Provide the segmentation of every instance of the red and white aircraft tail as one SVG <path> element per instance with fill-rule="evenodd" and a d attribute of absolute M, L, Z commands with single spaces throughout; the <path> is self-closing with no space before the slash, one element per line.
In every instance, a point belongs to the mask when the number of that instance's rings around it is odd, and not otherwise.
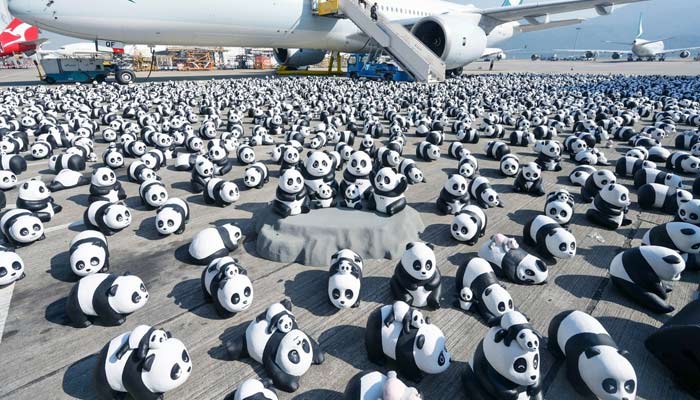
<path fill-rule="evenodd" d="M 0 57 L 10 56 L 16 54 L 23 54 L 30 55 L 35 53 L 38 46 L 46 41 L 45 39 L 40 39 L 38 28 L 24 22 L 15 17 L 0 34 Z"/>

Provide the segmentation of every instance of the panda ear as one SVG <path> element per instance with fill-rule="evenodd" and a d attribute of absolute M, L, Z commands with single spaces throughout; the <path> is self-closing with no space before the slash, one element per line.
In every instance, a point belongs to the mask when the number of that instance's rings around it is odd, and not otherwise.
<path fill-rule="evenodd" d="M 683 228 L 682 230 L 681 228 L 681 233 L 685 235 L 691 236 L 695 234 L 696 233 L 694 229 L 688 228 Z"/>
<path fill-rule="evenodd" d="M 434 250 L 434 245 L 432 243 L 426 242 L 428 243 L 425 243 L 427 247 L 428 247 L 432 250 Z"/>
<path fill-rule="evenodd" d="M 618 353 L 624 357 L 628 357 L 629 353 L 627 350 L 618 350 Z"/>
<path fill-rule="evenodd" d="M 312 151 L 308 151 L 307 154 L 307 158 L 308 158 L 314 153 Z"/>
<path fill-rule="evenodd" d="M 155 354 L 151 354 L 144 360 L 142 365 L 142 369 L 147 372 L 150 372 L 156 356 Z"/>
<path fill-rule="evenodd" d="M 116 296 L 118 288 L 118 285 L 114 285 L 110 287 L 107 292 L 107 295 L 112 297 Z"/>
<path fill-rule="evenodd" d="M 429 325 L 431 324 L 431 320 L 430 317 L 425 317 L 424 322 Z"/>
<path fill-rule="evenodd" d="M 421 334 L 416 339 L 416 346 L 418 349 L 422 349 L 425 343 L 425 336 Z"/>
<path fill-rule="evenodd" d="M 168 338 L 172 338 L 172 333 L 169 331 L 165 331 L 166 337 Z"/>
<path fill-rule="evenodd" d="M 600 355 L 600 351 L 598 349 L 592 348 L 590 348 L 585 350 L 585 354 L 588 359 L 590 359 L 599 355 Z"/>
<path fill-rule="evenodd" d="M 406 244 L 405 250 L 409 250 L 414 247 L 414 243 L 412 242 L 410 242 Z"/>
<path fill-rule="evenodd" d="M 280 304 L 281 304 L 289 311 L 291 312 L 292 308 L 292 304 L 290 300 L 289 299 L 285 299 L 280 302 Z"/>

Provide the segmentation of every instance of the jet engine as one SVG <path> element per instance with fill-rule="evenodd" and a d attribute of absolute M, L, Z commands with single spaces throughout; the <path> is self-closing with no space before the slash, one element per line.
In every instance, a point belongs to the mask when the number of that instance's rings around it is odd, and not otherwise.
<path fill-rule="evenodd" d="M 275 48 L 273 52 L 275 58 L 278 63 L 285 66 L 290 69 L 293 69 L 305 67 L 317 64 L 323 61 L 327 52 L 326 50 L 306 49 L 297 49 Z"/>
<path fill-rule="evenodd" d="M 621 54 L 617 52 L 613 52 L 615 53 L 612 53 L 612 59 L 615 60 L 619 60 L 621 58 Z"/>
<path fill-rule="evenodd" d="M 591 51 L 586 51 L 585 56 L 588 59 L 592 59 L 596 58 L 596 53 L 595 53 Z"/>
<path fill-rule="evenodd" d="M 680 58 L 681 58 L 686 59 L 684 58 L 689 58 L 691 55 L 690 51 L 686 50 L 684 50 L 679 53 Z"/>
<path fill-rule="evenodd" d="M 538 54 L 532 54 L 531 56 L 531 60 L 533 61 L 537 61 L 541 59 L 541 56 Z"/>
<path fill-rule="evenodd" d="M 487 41 L 485 32 L 478 26 L 465 23 L 464 16 L 446 14 L 427 17 L 420 20 L 413 26 L 412 32 L 416 37 L 445 62 L 447 70 L 455 70 L 480 58 L 485 50 Z"/>

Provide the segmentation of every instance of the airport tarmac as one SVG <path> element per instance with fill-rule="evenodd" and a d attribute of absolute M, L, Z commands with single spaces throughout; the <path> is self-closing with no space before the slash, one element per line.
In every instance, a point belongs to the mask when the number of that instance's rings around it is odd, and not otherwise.
<path fill-rule="evenodd" d="M 99 350 L 113 337 L 143 323 L 166 328 L 187 345 L 195 369 L 185 385 L 165 395 L 166 399 L 222 399 L 245 379 L 266 376 L 262 366 L 251 361 L 228 361 L 221 342 L 242 334 L 249 321 L 274 302 L 286 297 L 292 301 L 295 315 L 306 332 L 317 339 L 327 355 L 322 366 L 313 366 L 301 380 L 301 389 L 293 394 L 278 392 L 280 399 L 318 400 L 341 399 L 346 383 L 357 371 L 382 368 L 368 361 L 364 346 L 364 329 L 369 312 L 393 301 L 387 286 L 397 260 L 366 260 L 361 307 L 337 312 L 326 298 L 327 269 L 271 262 L 256 257 L 253 217 L 270 211 L 268 203 L 274 196 L 278 166 L 270 163 L 273 179 L 262 190 L 243 190 L 239 202 L 225 209 L 205 205 L 201 195 L 189 193 L 189 173 L 175 171 L 171 165 L 159 172 L 171 196 L 185 198 L 191 205 L 192 219 L 183 235 L 161 238 L 153 227 L 154 213 L 141 206 L 136 184 L 121 180 L 129 196 L 126 202 L 135 217 L 130 227 L 108 239 L 113 273 L 133 272 L 143 279 L 151 294 L 148 304 L 117 327 L 93 326 L 82 330 L 70 327 L 64 314 L 65 298 L 75 282 L 66 271 L 69 242 L 82 228 L 82 216 L 87 200 L 87 186 L 59 192 L 53 198 L 65 209 L 46 225 L 46 240 L 18 250 L 27 265 L 27 277 L 12 287 L 0 289 L 0 355 L 5 367 L 0 370 L 0 399 L 93 399 L 92 376 Z M 590 225 L 583 215 L 587 206 L 579 203 L 571 228 L 578 241 L 578 255 L 551 268 L 546 286 L 522 286 L 504 282 L 519 307 L 545 336 L 551 317 L 566 309 L 584 310 L 598 318 L 622 348 L 628 350 L 638 378 L 638 400 L 687 399 L 692 398 L 675 386 L 668 371 L 644 348 L 643 340 L 671 316 L 647 313 L 616 291 L 607 277 L 607 266 L 620 249 L 637 246 L 645 230 L 673 218 L 654 212 L 640 212 L 632 192 L 631 225 L 611 232 Z M 467 399 L 460 381 L 462 370 L 487 329 L 481 319 L 453 307 L 456 268 L 473 256 L 490 234 L 501 232 L 522 241 L 523 224 L 543 211 L 544 199 L 512 193 L 512 178 L 503 178 L 497 173 L 498 162 L 483 156 L 484 138 L 480 143 L 464 145 L 478 157 L 482 176 L 487 176 L 507 207 L 485 211 L 489 218 L 487 234 L 475 247 L 457 244 L 448 233 L 451 217 L 438 215 L 434 205 L 447 173 L 453 173 L 458 162 L 446 156 L 451 133 L 442 148 L 443 157 L 432 163 L 419 162 L 429 182 L 409 187 L 407 197 L 409 205 L 419 211 L 426 228 L 420 239 L 436 244 L 437 263 L 444 276 L 443 309 L 425 313 L 444 331 L 453 360 L 449 371 L 436 376 L 427 376 L 418 386 L 426 399 Z M 245 245 L 234 254 L 246 267 L 256 290 L 252 308 L 229 319 L 220 319 L 204 298 L 200 286 L 201 268 L 180 260 L 192 236 L 202 229 L 226 222 L 235 222 L 246 235 Z M 547 400 L 579 399 L 567 381 L 564 366 L 543 347 L 541 351 L 543 389 Z M 681 282 L 675 282 L 670 301 L 679 308 L 691 301 L 700 281 L 699 271 L 686 271 Z M 575 165 L 567 159 L 562 172 L 544 172 L 546 192 L 563 187 L 578 195 L 580 189 L 572 186 L 566 178 Z M 41 176 L 48 181 L 47 161 L 31 161 L 22 178 Z M 603 150 L 613 162 L 629 147 L 618 143 Z M 235 180 L 241 188 L 244 167 L 236 164 L 226 178 Z M 524 161 L 532 161 L 535 155 L 530 147 L 511 148 Z M 419 140 L 411 130 L 405 156 L 414 158 L 414 146 Z M 548 66 L 560 63 L 499 62 L 498 67 L 519 65 Z M 255 148 L 264 160 L 272 147 Z M 8 204 L 15 204 L 15 191 L 8 193 Z M 162 73 L 158 77 L 172 79 L 179 74 Z M 98 156 L 106 147 L 101 142 L 96 149 Z M 619 177 L 622 183 L 631 186 L 631 179 Z M 246 118 L 246 133 L 250 127 L 250 119 Z M 669 69 L 681 63 L 666 63 Z"/>

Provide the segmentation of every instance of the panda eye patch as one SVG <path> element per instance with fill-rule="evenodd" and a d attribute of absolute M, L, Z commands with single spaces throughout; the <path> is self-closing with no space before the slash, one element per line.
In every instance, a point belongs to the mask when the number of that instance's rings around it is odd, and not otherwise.
<path fill-rule="evenodd" d="M 0 277 L 3 277 L 7 275 L 7 269 L 4 267 L 0 267 Z"/>
<path fill-rule="evenodd" d="M 607 378 L 602 382 L 602 386 L 605 392 L 611 394 L 613 394 L 617 392 L 617 382 L 613 379 L 611 378 Z"/>
<path fill-rule="evenodd" d="M 246 297 L 250 297 L 251 293 L 252 293 L 252 291 L 250 287 L 246 287 L 243 292 Z"/>
<path fill-rule="evenodd" d="M 181 375 L 182 371 L 179 365 L 180 364 L 176 364 L 172 367 L 171 371 L 170 376 L 172 380 L 177 380 Z"/>
<path fill-rule="evenodd" d="M 157 225 L 160 229 L 161 228 L 165 225 L 164 224 L 162 220 L 160 221 L 158 221 Z"/>
<path fill-rule="evenodd" d="M 504 302 L 499 302 L 497 307 L 500 312 L 504 312 L 506 308 Z"/>
<path fill-rule="evenodd" d="M 426 263 L 425 267 L 427 271 L 430 271 L 432 268 L 432 261 L 428 260 Z"/>
<path fill-rule="evenodd" d="M 302 344 L 302 350 L 307 354 L 311 352 L 311 347 L 309 341 L 305 339 L 303 339 Z"/>
<path fill-rule="evenodd" d="M 288 354 L 288 358 L 293 364 L 297 364 L 300 362 L 300 358 L 299 354 L 297 350 L 291 350 Z"/>
<path fill-rule="evenodd" d="M 367 162 L 364 160 L 363 160 L 360 162 L 360 166 L 364 168 L 365 166 L 366 168 Z"/>
<path fill-rule="evenodd" d="M 131 299 L 134 304 L 139 303 L 141 299 L 141 296 L 138 292 L 134 292 L 132 295 Z"/>
<path fill-rule="evenodd" d="M 389 177 L 384 177 L 384 183 L 388 185 L 390 182 L 390 181 Z"/>
<path fill-rule="evenodd" d="M 240 301 L 240 295 L 238 293 L 234 293 L 232 296 L 231 300 L 234 305 L 239 303 Z"/>
<path fill-rule="evenodd" d="M 353 291 L 349 289 L 345 290 L 345 297 L 348 299 L 352 299 L 353 297 Z"/>
<path fill-rule="evenodd" d="M 29 234 L 29 230 L 26 228 L 22 228 L 20 231 L 20 235 L 23 236 L 27 236 Z"/>
<path fill-rule="evenodd" d="M 420 270 L 422 266 L 419 260 L 415 260 L 413 264 L 413 269 L 417 271 L 419 271 Z"/>
<path fill-rule="evenodd" d="M 97 266 L 99 263 L 99 259 L 96 257 L 92 257 L 90 260 L 90 264 L 93 266 Z"/>
<path fill-rule="evenodd" d="M 294 184 L 294 180 L 290 178 L 290 179 L 287 180 L 287 184 L 288 186 L 292 186 Z"/>
<path fill-rule="evenodd" d="M 22 267 L 21 263 L 17 261 L 16 261 L 12 263 L 12 269 L 19 271 Z"/>
<path fill-rule="evenodd" d="M 566 251 L 567 247 L 566 243 L 562 243 L 559 245 L 559 249 L 562 251 Z"/>
<path fill-rule="evenodd" d="M 190 358 L 186 350 L 183 350 L 181 357 L 184 362 L 189 362 L 190 360 Z"/>
<path fill-rule="evenodd" d="M 513 365 L 513 369 L 518 373 L 525 373 L 527 370 L 527 361 L 523 357 L 516 359 Z"/>
<path fill-rule="evenodd" d="M 634 392 L 636 385 L 635 381 L 633 380 L 629 380 L 625 382 L 624 387 L 625 391 L 630 394 Z"/>

